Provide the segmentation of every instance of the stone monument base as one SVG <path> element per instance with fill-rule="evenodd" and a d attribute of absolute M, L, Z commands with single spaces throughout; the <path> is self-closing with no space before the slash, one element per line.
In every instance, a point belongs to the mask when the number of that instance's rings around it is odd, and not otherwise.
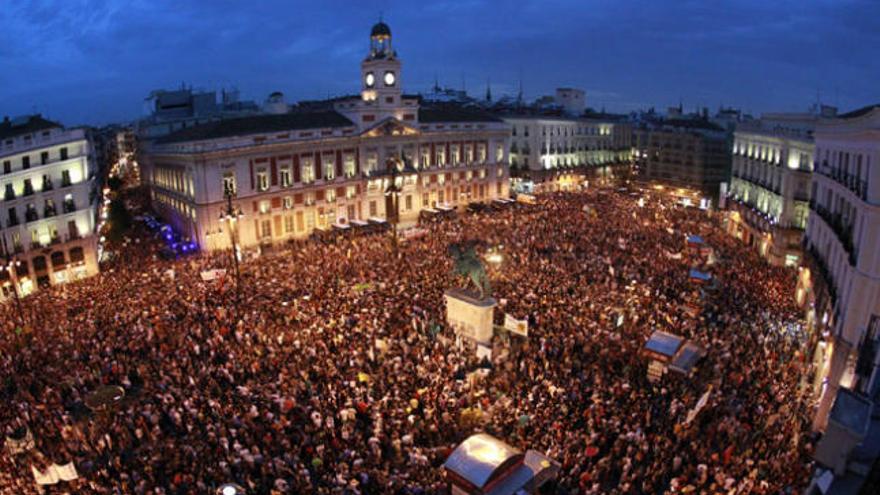
<path fill-rule="evenodd" d="M 455 330 L 456 335 L 462 337 L 478 344 L 489 345 L 493 334 L 493 317 L 496 301 L 490 297 L 481 299 L 478 294 L 455 288 L 445 291 L 447 324 Z"/>

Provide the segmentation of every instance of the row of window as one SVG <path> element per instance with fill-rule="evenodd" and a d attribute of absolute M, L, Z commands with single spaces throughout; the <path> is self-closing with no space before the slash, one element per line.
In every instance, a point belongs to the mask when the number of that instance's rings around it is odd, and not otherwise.
<path fill-rule="evenodd" d="M 5 224 L 6 227 L 12 227 L 20 225 L 23 219 L 25 224 L 36 221 L 42 218 L 50 218 L 59 214 L 58 209 L 53 199 L 45 199 L 41 209 L 38 209 L 35 203 L 29 203 L 24 206 L 24 213 L 22 218 L 18 213 L 19 207 L 11 207 L 7 209 L 7 214 Z M 72 194 L 66 194 L 61 205 L 61 214 L 71 213 L 76 211 L 76 205 Z"/>
<path fill-rule="evenodd" d="M 856 180 L 863 180 L 867 181 L 869 175 L 871 160 L 870 154 L 858 153 L 840 150 L 822 149 L 824 150 L 817 150 L 817 156 L 823 156 L 823 165 L 836 169 L 842 170 L 845 174 L 854 176 Z"/>
<path fill-rule="evenodd" d="M 541 125 L 541 136 L 559 136 L 594 135 L 611 135 L 611 128 L 607 127 L 563 126 L 558 125 L 553 126 Z M 524 125 L 520 133 L 517 125 L 513 125 L 511 131 L 512 136 L 520 135 L 527 137 L 529 136 L 529 125 Z"/>
<path fill-rule="evenodd" d="M 53 271 L 63 270 L 68 267 L 68 263 L 72 265 L 79 265 L 85 263 L 85 250 L 81 247 L 77 246 L 72 248 L 68 251 L 66 257 L 64 251 L 59 250 L 52 252 L 49 258 Z M 16 277 L 19 281 L 34 274 L 41 274 L 48 271 L 49 265 L 45 256 L 41 255 L 31 257 L 29 264 L 26 260 L 21 260 L 17 266 L 15 272 Z M 5 284 L 10 280 L 9 273 L 4 270 L 0 270 L 0 284 Z M 4 296 L 8 297 L 12 294 L 6 294 L 4 290 Z"/>
<path fill-rule="evenodd" d="M 67 231 L 64 236 L 58 231 L 58 226 L 54 223 L 43 225 L 37 228 L 30 229 L 30 250 L 39 249 L 64 242 L 79 239 L 81 236 L 81 230 L 75 220 L 69 220 L 66 227 Z M 11 245 L 10 249 L 15 253 L 21 253 L 25 252 L 21 231 L 17 229 L 12 231 L 10 235 Z"/>
<path fill-rule="evenodd" d="M 316 167 L 311 156 L 301 159 L 302 163 L 299 167 L 299 183 L 310 184 L 316 181 Z M 256 167 L 254 174 L 254 189 L 259 192 L 268 191 L 272 183 L 269 167 Z M 298 179 L 292 175 L 292 166 L 280 166 L 278 170 L 278 185 L 282 188 L 291 187 Z M 235 172 L 231 170 L 223 173 L 221 186 L 225 194 L 229 192 L 235 194 L 238 190 L 238 186 Z M 322 162 L 322 173 L 320 178 L 326 181 L 335 180 L 337 171 L 335 160 L 325 158 Z M 343 169 L 343 177 L 350 178 L 356 175 L 355 161 L 352 156 L 351 160 L 345 159 Z M 481 169 L 476 172 L 483 179 L 486 175 L 486 169 Z M 465 171 L 467 180 L 470 180 L 473 171 Z M 499 167 L 497 171 L 499 177 L 503 175 L 503 169 Z"/>
<path fill-rule="evenodd" d="M 53 161 L 60 161 L 67 160 L 69 156 L 67 147 L 61 147 L 59 150 L 59 154 L 56 160 L 51 160 L 50 153 L 49 151 L 42 151 L 39 156 L 39 165 L 46 165 Z M 32 167 L 31 155 L 26 154 L 20 157 L 18 170 L 28 170 Z M 3 160 L 3 174 L 8 174 L 13 172 L 13 162 L 10 158 Z"/>
<path fill-rule="evenodd" d="M 35 189 L 32 178 L 27 178 L 22 181 L 20 188 L 16 189 L 13 183 L 5 183 L 4 188 L 3 200 L 10 201 L 22 196 L 30 196 L 38 192 L 44 192 L 54 190 L 55 184 L 50 175 L 44 173 L 40 181 L 40 189 Z M 63 188 L 71 186 L 73 184 L 69 170 L 63 170 L 61 175 L 60 186 Z"/>

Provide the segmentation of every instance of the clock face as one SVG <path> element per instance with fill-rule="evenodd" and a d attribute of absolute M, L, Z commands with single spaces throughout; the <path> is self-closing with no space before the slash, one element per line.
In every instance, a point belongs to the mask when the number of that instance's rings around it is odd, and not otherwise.
<path fill-rule="evenodd" d="M 367 87 L 373 87 L 375 83 L 375 78 L 374 73 L 370 72 L 366 74 L 365 79 L 365 83 Z"/>
<path fill-rule="evenodd" d="M 395 75 L 393 72 L 389 71 L 384 73 L 384 82 L 386 86 L 393 86 L 395 83 Z"/>

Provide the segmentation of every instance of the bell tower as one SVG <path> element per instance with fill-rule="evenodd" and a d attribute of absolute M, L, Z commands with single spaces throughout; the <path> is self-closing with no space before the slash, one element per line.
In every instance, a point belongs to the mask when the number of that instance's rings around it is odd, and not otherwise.
<path fill-rule="evenodd" d="M 361 64 L 362 101 L 374 104 L 379 111 L 388 111 L 401 105 L 401 64 L 392 46 L 392 36 L 389 26 L 380 20 L 380 21 L 372 27 L 370 35 L 370 49 L 368 55 Z"/>

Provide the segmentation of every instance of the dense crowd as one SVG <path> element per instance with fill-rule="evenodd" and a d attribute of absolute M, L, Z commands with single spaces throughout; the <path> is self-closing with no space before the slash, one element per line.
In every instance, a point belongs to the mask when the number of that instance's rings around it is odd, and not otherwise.
<path fill-rule="evenodd" d="M 440 467 L 457 443 L 481 430 L 522 449 L 537 448 L 562 464 L 548 493 L 794 493 L 808 481 L 810 450 L 805 399 L 798 388 L 808 366 L 802 341 L 775 336 L 781 323 L 800 321 L 793 299 L 794 271 L 762 264 L 754 253 L 727 236 L 706 212 L 676 206 L 653 195 L 639 208 L 635 195 L 593 188 L 585 192 L 546 194 L 535 203 L 428 223 L 428 234 L 402 243 L 394 255 L 387 235 L 373 235 L 325 243 L 301 242 L 243 263 L 239 303 L 232 278 L 204 282 L 201 271 L 228 265 L 229 254 L 163 261 L 149 240 L 129 243 L 114 263 L 90 280 L 36 293 L 23 301 L 31 331 L 19 333 L 13 305 L 0 306 L 0 432 L 8 436 L 25 427 L 32 432 L 36 448 L 16 456 L 0 453 L 0 493 L 37 493 L 30 467 L 73 461 L 80 479 L 44 488 L 51 493 L 138 494 L 208 494 L 225 481 L 238 483 L 250 493 L 391 494 L 448 493 Z M 471 238 L 501 249 L 504 261 L 488 269 L 499 313 L 529 319 L 529 337 L 497 337 L 488 375 L 472 373 L 488 366 L 467 349 L 459 349 L 444 320 L 443 290 L 466 282 L 453 276 L 447 245 Z M 639 352 L 652 331 L 660 329 L 692 339 L 708 350 L 693 376 L 668 375 L 655 384 L 647 380 L 647 359 Z M 713 249 L 715 287 L 699 287 L 688 276 L 688 267 L 706 258 L 685 245 L 685 234 L 700 234 Z M 109 413 L 94 413 L 84 406 L 85 396 L 103 385 L 122 385 L 127 397 Z M 710 387 L 710 401 L 689 425 L 684 418 Z"/>

